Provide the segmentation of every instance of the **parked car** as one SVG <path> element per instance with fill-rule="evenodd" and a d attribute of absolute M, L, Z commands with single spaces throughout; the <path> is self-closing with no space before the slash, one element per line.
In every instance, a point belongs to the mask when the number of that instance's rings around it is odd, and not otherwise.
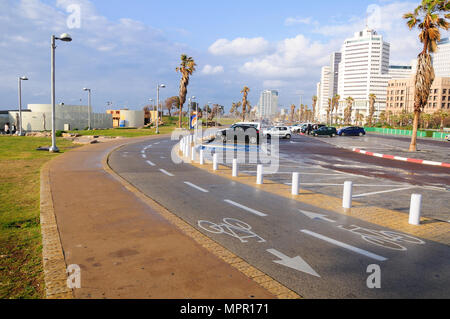
<path fill-rule="evenodd" d="M 263 132 L 264 136 L 267 136 L 267 138 L 276 137 L 282 138 L 291 139 L 292 135 L 292 133 L 290 129 L 286 126 L 275 126 Z"/>
<path fill-rule="evenodd" d="M 317 137 L 318 136 L 327 136 L 334 137 L 337 135 L 337 131 L 336 128 L 323 126 L 323 127 L 313 131 L 312 134 Z"/>
<path fill-rule="evenodd" d="M 302 131 L 300 132 L 305 133 L 306 133 L 308 128 L 308 125 L 311 125 L 311 132 L 314 132 L 312 131 L 317 130 L 321 128 L 322 127 L 326 127 L 326 125 L 320 124 L 306 124 L 302 126 Z"/>
<path fill-rule="evenodd" d="M 239 122 L 234 124 L 238 125 L 253 126 L 259 131 L 261 130 L 262 124 L 259 122 Z"/>
<path fill-rule="evenodd" d="M 259 136 L 260 132 L 256 125 L 252 124 L 253 125 L 245 124 L 235 124 L 228 129 L 216 131 L 216 138 L 224 143 L 229 142 L 229 141 L 235 143 L 239 142 L 243 142 L 253 144 L 259 144 Z"/>
<path fill-rule="evenodd" d="M 339 136 L 365 136 L 366 134 L 364 128 L 360 127 L 346 127 L 339 130 L 338 133 Z"/>

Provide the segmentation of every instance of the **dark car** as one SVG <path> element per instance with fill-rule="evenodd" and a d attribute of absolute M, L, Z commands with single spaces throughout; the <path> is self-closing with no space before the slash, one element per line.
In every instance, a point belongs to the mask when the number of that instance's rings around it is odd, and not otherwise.
<path fill-rule="evenodd" d="M 323 127 L 326 127 L 326 125 L 320 124 L 307 124 L 302 127 L 302 133 L 306 133 L 308 128 L 308 125 L 310 125 L 311 132 L 312 132 L 319 129 Z"/>
<path fill-rule="evenodd" d="M 260 131 L 258 130 L 256 125 L 239 124 L 235 124 L 228 129 L 218 131 L 216 134 L 216 138 L 224 143 L 228 142 L 232 142 L 236 143 L 239 142 L 243 142 L 253 144 L 259 144 L 259 139 Z"/>
<path fill-rule="evenodd" d="M 335 137 L 337 134 L 337 130 L 335 129 L 337 128 L 324 126 L 314 131 L 311 133 L 315 136 L 326 136 Z"/>
<path fill-rule="evenodd" d="M 360 127 L 347 127 L 339 130 L 338 133 L 339 136 L 365 136 L 366 134 L 364 128 Z"/>

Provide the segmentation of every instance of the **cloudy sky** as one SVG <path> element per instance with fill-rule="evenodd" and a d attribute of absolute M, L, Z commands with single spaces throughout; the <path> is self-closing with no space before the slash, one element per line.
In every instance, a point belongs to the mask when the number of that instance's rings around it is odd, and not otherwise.
<path fill-rule="evenodd" d="M 277 89 L 280 93 L 280 104 L 285 108 L 292 103 L 299 104 L 301 94 L 305 103 L 310 104 L 320 75 L 320 67 L 328 63 L 331 52 L 339 50 L 344 40 L 363 28 L 368 20 L 369 26 L 379 31 L 391 45 L 391 64 L 408 64 L 420 50 L 416 32 L 409 32 L 401 16 L 417 6 L 418 1 L 368 1 L 340 0 L 311 1 L 285 0 L 276 2 L 263 0 L 225 1 L 197 0 L 193 1 L 169 0 L 162 1 L 120 0 L 0 0 L 0 109 L 17 109 L 17 76 L 27 75 L 31 80 L 23 84 L 23 103 L 50 103 L 50 36 L 69 32 L 74 40 L 70 43 L 57 43 L 57 102 L 68 104 L 86 104 L 87 98 L 81 88 L 88 87 L 93 90 L 93 103 L 95 111 L 104 111 L 109 100 L 116 106 L 140 110 L 151 98 L 156 99 L 157 82 L 168 85 L 161 92 L 161 100 L 177 94 L 180 75 L 175 72 L 182 53 L 193 56 L 198 65 L 198 71 L 192 76 L 188 94 L 197 96 L 202 105 L 208 102 L 223 104 L 228 109 L 232 102 L 241 100 L 240 91 L 245 84 L 250 87 L 250 102 L 255 106 L 263 89 Z M 81 24 L 78 28 L 68 9 L 74 3 L 81 8 Z"/>

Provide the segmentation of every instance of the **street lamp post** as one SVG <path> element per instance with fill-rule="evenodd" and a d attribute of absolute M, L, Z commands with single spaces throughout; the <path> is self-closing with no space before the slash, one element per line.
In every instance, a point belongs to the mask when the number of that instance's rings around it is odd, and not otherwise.
<path fill-rule="evenodd" d="M 159 92 L 160 88 L 163 88 L 167 87 L 163 84 L 158 84 L 157 87 L 157 100 L 156 111 L 157 109 L 156 116 L 156 134 L 159 134 Z"/>
<path fill-rule="evenodd" d="M 19 130 L 19 136 L 23 136 L 22 125 L 22 102 L 21 85 L 21 81 L 27 81 L 28 79 L 27 77 L 23 76 L 18 78 L 18 88 L 19 106 L 19 124 L 18 122 Z"/>
<path fill-rule="evenodd" d="M 51 90 L 52 112 L 52 145 L 49 151 L 54 153 L 55 152 L 60 152 L 56 145 L 56 117 L 55 102 L 56 98 L 55 93 L 55 61 L 56 39 L 65 42 L 71 42 L 72 40 L 71 35 L 65 33 L 58 37 L 52 35 L 51 40 Z"/>
<path fill-rule="evenodd" d="M 91 124 L 91 89 L 87 88 L 84 88 L 83 90 L 88 92 L 88 129 L 90 130 L 92 129 Z"/>

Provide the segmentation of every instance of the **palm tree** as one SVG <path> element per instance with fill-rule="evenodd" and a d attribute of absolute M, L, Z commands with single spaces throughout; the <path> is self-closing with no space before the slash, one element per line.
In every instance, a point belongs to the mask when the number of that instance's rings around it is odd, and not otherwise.
<path fill-rule="evenodd" d="M 249 91 L 250 93 L 250 89 L 246 86 L 245 85 L 241 92 L 243 94 L 242 107 L 242 121 L 245 121 L 245 119 L 247 108 L 248 100 L 247 102 L 248 96 Z"/>
<path fill-rule="evenodd" d="M 340 95 L 336 94 L 332 99 L 332 113 L 336 112 L 335 115 L 335 119 L 337 116 L 338 107 L 339 105 Z M 331 126 L 333 123 L 333 116 L 331 116 Z M 336 118 L 335 120 L 337 121 Z"/>
<path fill-rule="evenodd" d="M 436 113 L 440 120 L 440 130 L 443 131 L 444 129 L 445 120 L 449 117 L 449 113 L 443 110 L 440 110 L 436 112 Z"/>
<path fill-rule="evenodd" d="M 180 72 L 182 76 L 180 81 L 179 102 L 180 102 L 179 107 L 180 110 L 179 115 L 179 128 L 182 128 L 182 113 L 183 107 L 186 101 L 187 92 L 187 88 L 189 84 L 190 76 L 195 72 L 196 68 L 196 64 L 193 58 L 183 54 L 181 56 L 181 61 L 180 66 L 176 68 L 176 72 Z"/>
<path fill-rule="evenodd" d="M 417 151 L 417 133 L 421 112 L 427 103 L 431 87 L 435 77 L 435 75 L 430 54 L 437 51 L 437 42 L 440 41 L 440 28 L 448 31 L 448 23 L 446 20 L 450 18 L 450 14 L 444 12 L 450 12 L 450 4 L 448 0 L 422 0 L 421 4 L 415 9 L 413 13 L 407 13 L 402 17 L 407 20 L 407 25 L 411 31 L 416 26 L 420 31 L 419 38 L 423 45 L 423 49 L 418 56 L 417 67 L 417 71 L 415 77 L 414 116 L 413 127 L 413 132 L 409 151 L 413 152 Z"/>
<path fill-rule="evenodd" d="M 316 113 L 316 108 L 318 99 L 317 96 L 313 96 L 312 99 L 312 105 L 313 111 L 312 109 L 314 119 L 315 119 Z"/>
<path fill-rule="evenodd" d="M 330 123 L 330 114 L 332 110 L 332 100 L 330 97 L 328 100 L 327 118 L 327 123 Z"/>
<path fill-rule="evenodd" d="M 232 108 L 231 106 L 230 114 L 231 114 L 235 117 L 237 117 L 239 110 L 239 109 L 241 106 L 241 102 L 236 102 L 238 103 L 232 103 Z"/>
<path fill-rule="evenodd" d="M 352 109 L 354 101 L 355 100 L 351 97 L 347 97 L 346 99 L 347 107 L 345 111 L 345 115 L 344 115 L 346 123 L 350 124 L 352 115 Z"/>
<path fill-rule="evenodd" d="M 369 94 L 369 109 L 368 124 L 370 128 L 373 124 L 373 117 L 375 112 L 375 108 L 376 96 L 375 94 Z"/>
<path fill-rule="evenodd" d="M 291 122 L 294 122 L 294 118 L 295 112 L 296 107 L 295 104 L 292 104 L 291 107 Z"/>

